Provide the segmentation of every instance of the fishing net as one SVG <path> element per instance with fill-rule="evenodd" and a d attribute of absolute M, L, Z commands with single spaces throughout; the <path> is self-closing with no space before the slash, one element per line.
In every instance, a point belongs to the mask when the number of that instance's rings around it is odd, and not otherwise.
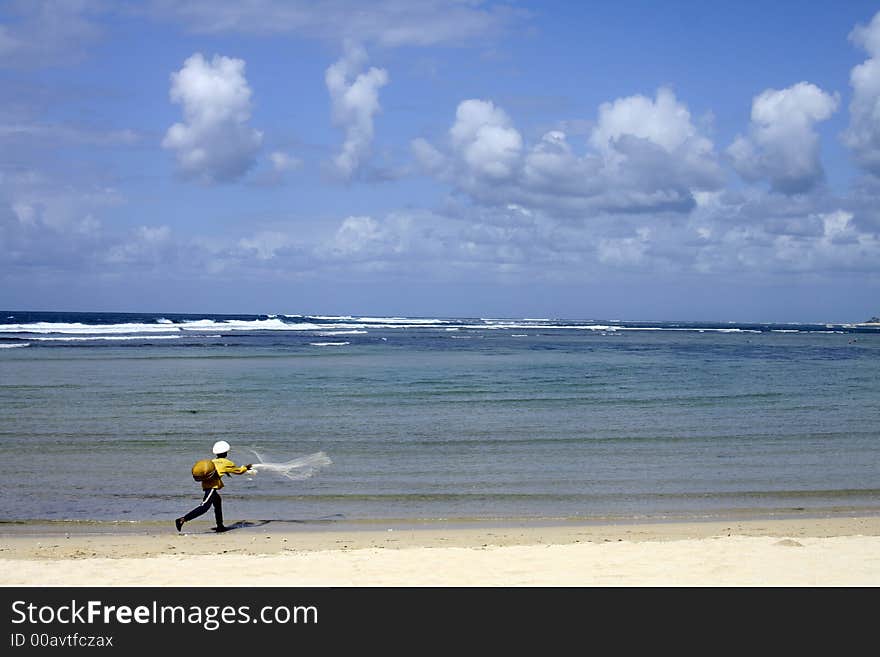
<path fill-rule="evenodd" d="M 261 454 L 252 448 L 249 450 L 255 455 L 258 461 L 252 464 L 252 471 L 256 473 L 266 472 L 282 476 L 290 480 L 301 480 L 309 478 L 322 468 L 332 463 L 331 459 L 322 451 L 281 462 L 274 462 L 266 461 Z"/>

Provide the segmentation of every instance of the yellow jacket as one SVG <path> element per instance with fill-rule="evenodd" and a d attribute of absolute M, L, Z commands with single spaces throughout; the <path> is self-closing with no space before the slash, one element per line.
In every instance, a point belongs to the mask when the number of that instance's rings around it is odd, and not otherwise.
<path fill-rule="evenodd" d="M 222 475 L 235 474 L 239 475 L 247 471 L 247 466 L 237 466 L 234 462 L 227 458 L 214 458 L 212 460 L 216 469 L 216 476 L 202 482 L 202 486 L 203 490 L 218 489 L 225 487 L 222 480 Z"/>

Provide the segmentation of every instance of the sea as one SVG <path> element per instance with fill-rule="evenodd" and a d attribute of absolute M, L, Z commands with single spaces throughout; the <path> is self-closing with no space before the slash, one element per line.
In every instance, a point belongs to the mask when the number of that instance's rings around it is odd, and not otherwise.
<path fill-rule="evenodd" d="M 226 522 L 299 523 L 310 526 L 462 523 L 651 521 L 880 514 L 880 326 L 825 323 L 791 324 L 607 319 L 406 317 L 282 314 L 249 315 L 221 314 L 32 312 L 0 310 L 0 526 L 45 522 L 114 523 L 143 527 L 168 524 L 201 501 L 201 490 L 189 473 L 194 462 L 210 456 L 213 442 L 226 439 L 235 463 L 280 462 L 324 452 L 330 462 L 309 477 L 292 480 L 271 471 L 227 477 L 223 495 Z"/>

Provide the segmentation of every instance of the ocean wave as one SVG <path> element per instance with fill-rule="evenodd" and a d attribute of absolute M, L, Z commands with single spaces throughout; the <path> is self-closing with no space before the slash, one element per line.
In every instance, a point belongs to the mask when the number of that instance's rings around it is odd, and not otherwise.
<path fill-rule="evenodd" d="M 0 333 L 59 334 L 74 334 L 139 333 L 166 333 L 180 331 L 177 327 L 168 325 L 137 323 L 103 324 L 63 323 L 37 322 L 28 324 L 0 324 Z"/>
<path fill-rule="evenodd" d="M 417 318 L 395 317 L 357 317 L 355 321 L 371 324 L 402 325 L 415 326 L 438 325 L 442 326 L 452 323 L 459 323 L 454 320 L 441 319 L 437 318 Z"/>
<path fill-rule="evenodd" d="M 322 335 L 336 335 L 364 333 L 369 329 L 402 330 L 434 329 L 447 331 L 470 330 L 548 329 L 565 330 L 675 330 L 656 327 L 649 328 L 608 326 L 603 324 L 543 323 L 550 320 L 485 320 L 481 323 L 475 323 L 471 320 L 391 317 L 315 316 L 310 317 L 286 315 L 287 320 L 274 316 L 263 319 L 193 319 L 175 322 L 164 317 L 157 318 L 155 323 L 142 323 L 94 324 L 39 322 L 27 324 L 0 324 L 0 335 L 7 333 L 78 335 L 126 334 L 131 335 L 145 334 L 192 333 L 211 331 L 323 331 Z M 740 329 L 715 329 L 725 331 L 736 331 Z M 294 318 L 302 321 L 288 321 Z"/>
<path fill-rule="evenodd" d="M 330 331 L 320 332 L 319 335 L 323 337 L 327 337 L 341 335 L 347 335 L 366 334 L 369 332 L 365 330 L 340 330 L 338 331 Z"/>
<path fill-rule="evenodd" d="M 307 330 L 340 328 L 349 329 L 387 329 L 391 330 L 420 329 L 445 329 L 452 324 L 451 320 L 427 320 L 397 321 L 392 318 L 388 318 L 387 323 L 379 318 L 335 318 L 314 316 L 308 319 L 315 320 L 334 320 L 333 324 L 325 324 L 305 323 L 287 326 L 303 327 Z M 479 328 L 487 328 L 480 324 Z"/>
<path fill-rule="evenodd" d="M 210 315 L 201 318 L 197 315 L 146 317 L 140 321 L 117 323 L 121 315 L 108 315 L 106 323 L 55 322 L 51 321 L 0 324 L 0 336 L 27 338 L 32 335 L 129 335 L 219 332 L 316 332 L 320 335 L 353 335 L 374 330 L 403 331 L 552 331 L 590 331 L 604 333 L 623 331 L 654 331 L 707 332 L 720 333 L 847 332 L 846 325 L 829 324 L 791 325 L 717 323 L 627 322 L 620 320 L 573 320 L 538 318 L 446 318 L 382 316 L 324 315 L 273 315 L 235 316 Z M 70 319 L 79 319 L 75 312 Z"/>
<path fill-rule="evenodd" d="M 396 317 L 358 317 L 357 321 L 368 323 L 397 324 L 410 324 L 414 325 L 443 323 L 443 320 L 435 319 Z"/>
<path fill-rule="evenodd" d="M 222 320 L 209 319 L 187 320 L 179 323 L 160 317 L 154 323 L 137 323 L 95 324 L 40 322 L 25 324 L 0 324 L 0 334 L 23 334 L 95 335 L 118 334 L 136 335 L 143 334 L 179 334 L 183 332 L 193 333 L 208 331 L 307 331 L 324 329 L 328 326 L 309 322 L 292 323 L 277 319 L 240 320 L 236 319 Z"/>
<path fill-rule="evenodd" d="M 589 325 L 585 327 L 568 326 L 564 328 L 586 328 L 592 330 L 597 330 L 613 332 L 620 331 L 648 331 L 663 332 L 667 331 L 674 332 L 704 332 L 733 334 L 744 333 L 759 334 L 764 332 L 758 329 L 740 328 L 722 328 L 702 326 L 697 325 L 691 326 L 633 326 L 619 325 L 615 326 L 607 325 Z"/>
<path fill-rule="evenodd" d="M 211 319 L 193 320 L 186 321 L 179 325 L 181 329 L 188 331 L 221 330 L 235 331 L 252 330 L 299 331 L 314 330 L 327 327 L 309 322 L 289 323 L 277 318 L 271 319 L 245 320 L 232 319 L 219 321 Z"/>
<path fill-rule="evenodd" d="M 0 344 L 0 349 L 8 349 L 26 347 L 30 346 L 29 343 L 17 343 L 15 344 Z"/>
<path fill-rule="evenodd" d="M 53 337 L 38 337 L 28 338 L 37 341 L 61 341 L 65 342 L 76 341 L 94 341 L 98 340 L 115 341 L 140 340 L 140 341 L 165 340 L 180 339 L 185 336 L 177 335 L 139 335 L 111 336 L 94 335 L 90 336 L 75 336 Z M 211 336 L 215 338 L 221 336 Z"/>
<path fill-rule="evenodd" d="M 346 341 L 347 342 L 314 342 L 308 343 L 312 346 L 343 346 L 348 345 L 351 343 Z"/>

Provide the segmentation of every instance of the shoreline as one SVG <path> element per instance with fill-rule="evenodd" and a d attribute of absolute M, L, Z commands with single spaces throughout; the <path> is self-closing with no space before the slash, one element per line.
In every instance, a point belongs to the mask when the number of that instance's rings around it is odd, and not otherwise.
<path fill-rule="evenodd" d="M 310 531 L 371 529 L 376 528 L 444 528 L 537 526 L 617 526 L 691 524 L 767 521 L 801 521 L 805 522 L 880 518 L 880 506 L 870 504 L 804 507 L 738 507 L 677 512 L 668 511 L 635 515 L 622 514 L 560 515 L 521 515 L 515 516 L 495 515 L 419 517 L 348 517 L 342 514 L 265 519 L 233 517 L 226 519 L 228 525 L 241 524 L 252 530 L 269 526 L 281 528 L 277 531 L 291 531 L 297 528 Z M 164 533 L 168 530 L 175 534 L 172 515 L 160 517 L 131 519 L 113 518 L 16 518 L 0 519 L 0 537 L 28 533 L 40 534 L 77 533 Z M 208 514 L 192 522 L 189 526 L 207 528 L 214 524 L 212 515 Z"/>
<path fill-rule="evenodd" d="M 191 529 L 178 535 L 173 526 L 135 531 L 83 531 L 79 523 L 31 533 L 0 528 L 0 586 L 607 586 L 780 586 L 880 586 L 880 515 L 641 522 L 492 523 L 378 527 L 356 524 L 324 526 L 302 523 L 255 524 L 221 534 L 212 533 L 209 522 L 193 521 Z"/>

